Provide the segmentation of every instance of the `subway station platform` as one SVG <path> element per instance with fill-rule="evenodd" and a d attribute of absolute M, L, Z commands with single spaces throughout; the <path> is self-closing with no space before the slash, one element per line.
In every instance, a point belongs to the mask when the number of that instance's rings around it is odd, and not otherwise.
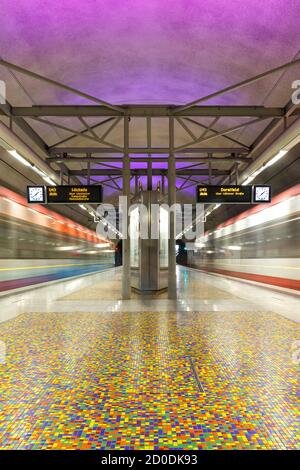
<path fill-rule="evenodd" d="M 95 458 L 95 467 L 112 462 L 121 465 L 199 463 L 203 469 L 212 459 L 230 465 L 241 458 L 254 467 L 262 454 L 285 466 L 297 453 L 197 452 L 204 450 L 300 450 L 300 71 L 300 0 L 205 1 L 111 0 L 76 1 L 1 1 L 0 58 L 0 462 L 3 468 L 19 455 L 22 467 L 27 458 L 50 460 L 87 465 Z M 97 450 L 92 452 L 29 452 L 33 450 Z"/>
<path fill-rule="evenodd" d="M 1 402 L 0 449 L 263 449 L 299 449 L 299 387 L 300 295 L 177 266 L 178 301 L 167 300 L 163 294 L 154 298 L 136 296 L 130 300 L 120 300 L 122 268 L 118 268 L 3 297 L 0 301 L 1 320 L 0 335 L 6 346 L 5 360 L 0 366 L 0 398 Z"/>

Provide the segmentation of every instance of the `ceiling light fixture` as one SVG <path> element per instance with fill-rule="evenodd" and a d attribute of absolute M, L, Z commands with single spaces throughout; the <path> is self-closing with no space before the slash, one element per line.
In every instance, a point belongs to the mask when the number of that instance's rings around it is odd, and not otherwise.
<path fill-rule="evenodd" d="M 31 167 L 31 163 L 29 162 L 24 158 L 15 150 L 14 149 L 12 150 L 8 150 L 8 153 L 14 157 L 17 160 L 25 166 L 30 167 Z"/>
<path fill-rule="evenodd" d="M 288 150 L 282 149 L 276 154 L 276 155 L 267 162 L 266 162 L 258 169 L 253 173 L 247 177 L 247 178 L 242 184 L 242 185 L 246 185 L 250 183 L 261 173 L 267 168 L 275 164 L 276 163 L 284 156 L 288 153 Z"/>
<path fill-rule="evenodd" d="M 277 155 L 275 155 L 272 159 L 267 162 L 263 168 L 269 167 L 276 163 L 278 161 L 284 156 L 288 153 L 288 151 L 283 149 L 279 151 Z"/>
<path fill-rule="evenodd" d="M 51 178 L 46 175 L 44 176 L 43 177 L 44 181 L 46 181 L 49 185 L 54 186 L 56 186 L 56 184 Z"/>

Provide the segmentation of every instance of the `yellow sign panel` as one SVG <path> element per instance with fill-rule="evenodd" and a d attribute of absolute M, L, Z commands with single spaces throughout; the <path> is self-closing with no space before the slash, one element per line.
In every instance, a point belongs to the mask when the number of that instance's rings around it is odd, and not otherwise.
<path fill-rule="evenodd" d="M 197 202 L 208 203 L 252 203 L 252 186 L 234 185 L 225 185 L 215 186 L 211 186 L 197 186 Z"/>
<path fill-rule="evenodd" d="M 85 186 L 75 186 L 68 185 L 64 186 L 47 186 L 47 202 L 55 204 L 58 203 L 62 203 L 66 204 L 71 203 L 98 203 L 102 202 L 102 186 L 93 186 L 89 185 Z"/>

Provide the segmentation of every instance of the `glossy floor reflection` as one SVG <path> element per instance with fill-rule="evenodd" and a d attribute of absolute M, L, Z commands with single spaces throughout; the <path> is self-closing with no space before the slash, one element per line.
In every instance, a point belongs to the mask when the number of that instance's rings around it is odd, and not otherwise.
<path fill-rule="evenodd" d="M 0 365 L 0 449 L 236 449 L 300 449 L 299 422 L 299 396 L 297 355 L 293 354 L 296 343 L 300 338 L 300 325 L 276 314 L 254 310 L 235 312 L 144 312 L 26 313 L 0 324 L 0 339 L 5 344 L 6 354 Z M 200 388 L 191 366 L 191 361 L 201 384 Z"/>
<path fill-rule="evenodd" d="M 232 311 L 270 311 L 286 317 L 300 323 L 300 292 L 284 292 L 265 286 L 241 281 L 177 266 L 178 289 L 178 300 L 174 301 L 164 298 L 133 298 L 129 300 L 118 300 L 120 296 L 120 284 L 122 273 L 122 268 L 116 268 L 100 273 L 72 279 L 57 283 L 49 283 L 42 287 L 24 291 L 18 291 L 6 296 L 0 296 L 0 322 L 17 317 L 20 313 L 39 312 L 43 313 L 54 312 L 114 312 L 118 311 L 129 312 L 145 312 L 194 311 L 203 312 Z M 98 294 L 99 289 L 105 290 L 104 298 L 101 298 L 102 294 Z M 118 286 L 118 291 L 113 286 Z M 66 300 L 67 297 L 74 300 Z"/>
<path fill-rule="evenodd" d="M 196 299 L 199 300 L 237 300 L 238 295 L 230 293 L 226 289 L 217 287 L 214 284 L 201 280 L 201 289 L 199 282 L 199 272 L 189 269 L 181 267 L 178 271 L 178 280 L 177 284 L 178 298 L 186 300 Z M 108 270 L 105 277 L 89 286 L 89 288 L 83 287 L 65 295 L 59 300 L 68 301 L 81 301 L 122 300 L 122 271 L 120 270 L 115 272 L 113 277 L 109 275 Z M 131 299 L 150 300 L 157 300 L 168 299 L 168 294 L 167 290 L 150 294 L 141 294 L 132 289 L 131 292 Z"/>

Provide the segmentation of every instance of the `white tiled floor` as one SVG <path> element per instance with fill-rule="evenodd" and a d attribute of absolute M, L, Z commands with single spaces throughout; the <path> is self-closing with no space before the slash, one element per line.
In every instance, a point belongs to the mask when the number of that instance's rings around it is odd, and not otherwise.
<path fill-rule="evenodd" d="M 177 302 L 166 299 L 160 299 L 150 300 L 146 299 L 118 300 L 81 301 L 63 300 L 58 300 L 64 296 L 80 289 L 86 288 L 103 279 L 108 280 L 114 280 L 120 278 L 122 274 L 121 268 L 112 269 L 105 272 L 60 282 L 26 291 L 16 293 L 0 298 L 0 321 L 4 321 L 15 317 L 24 312 L 107 312 L 128 311 L 132 312 L 143 311 L 196 311 L 200 312 L 217 311 L 271 311 L 300 323 L 300 295 L 280 292 L 266 287 L 254 285 L 223 277 L 212 275 L 181 267 L 177 267 L 178 279 L 182 280 L 184 275 L 185 282 L 180 283 L 181 289 L 178 293 L 178 298 Z M 188 292 L 190 281 L 199 284 L 200 289 L 203 282 L 211 286 L 225 291 L 233 295 L 232 299 L 189 299 Z"/>

